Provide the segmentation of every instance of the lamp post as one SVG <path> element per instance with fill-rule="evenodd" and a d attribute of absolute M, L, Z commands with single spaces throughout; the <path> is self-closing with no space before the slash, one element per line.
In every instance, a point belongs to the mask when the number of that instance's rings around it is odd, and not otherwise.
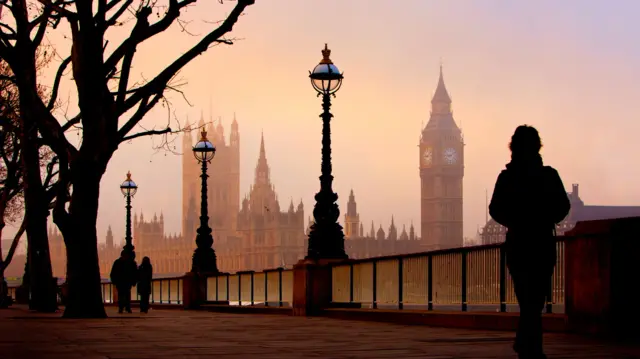
<path fill-rule="evenodd" d="M 125 246 L 123 247 L 123 251 L 129 254 L 129 259 L 134 259 L 135 257 L 134 247 L 132 243 L 131 224 L 131 198 L 136 194 L 138 187 L 131 177 L 131 173 L 129 171 L 126 176 L 126 180 L 120 185 L 121 192 L 126 198 L 126 227 Z"/>
<path fill-rule="evenodd" d="M 206 137 L 207 133 L 203 128 L 200 141 L 193 147 L 194 156 L 202 165 L 201 184 L 201 205 L 200 226 L 197 230 L 196 243 L 197 247 L 194 252 L 192 262 L 192 272 L 197 273 L 218 273 L 216 254 L 213 248 L 213 242 L 212 231 L 208 223 L 209 219 L 208 214 L 207 191 L 207 164 L 214 158 L 216 150 L 215 146 Z"/>
<path fill-rule="evenodd" d="M 341 87 L 343 76 L 330 59 L 331 49 L 330 51 L 325 43 L 325 48 L 321 51 L 323 56 L 320 62 L 309 75 L 313 87 L 323 99 L 323 112 L 320 116 L 323 122 L 322 139 L 322 157 L 320 183 L 320 190 L 315 196 L 316 203 L 313 212 L 315 222 L 310 228 L 307 259 L 344 259 L 348 258 L 344 248 L 344 235 L 342 226 L 337 222 L 340 214 L 337 202 L 338 196 L 332 189 L 331 138 L 330 121 L 333 116 L 330 112 L 330 100 Z"/>

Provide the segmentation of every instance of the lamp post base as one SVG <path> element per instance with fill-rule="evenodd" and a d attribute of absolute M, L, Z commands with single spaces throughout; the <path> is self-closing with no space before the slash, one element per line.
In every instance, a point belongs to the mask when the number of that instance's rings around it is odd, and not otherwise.
<path fill-rule="evenodd" d="M 338 198 L 337 194 L 332 191 L 329 181 L 333 177 L 329 176 L 321 176 L 321 184 L 325 182 L 321 191 L 317 193 L 315 197 L 316 201 L 313 212 L 315 223 L 311 226 L 309 236 L 309 250 L 306 259 L 347 259 L 348 257 L 345 251 L 344 244 L 344 235 L 343 228 L 338 222 L 340 212 L 336 202 Z"/>
<path fill-rule="evenodd" d="M 213 248 L 209 247 L 210 248 L 197 248 L 194 252 L 192 260 L 192 272 L 199 273 L 204 273 L 215 274 L 219 273 L 217 266 L 217 258 L 215 252 Z"/>
<path fill-rule="evenodd" d="M 309 235 L 309 241 L 312 245 L 305 259 L 348 259 L 348 256 L 345 251 L 344 246 L 344 235 L 342 226 L 338 223 L 335 222 L 331 223 L 316 223 L 312 225 Z"/>

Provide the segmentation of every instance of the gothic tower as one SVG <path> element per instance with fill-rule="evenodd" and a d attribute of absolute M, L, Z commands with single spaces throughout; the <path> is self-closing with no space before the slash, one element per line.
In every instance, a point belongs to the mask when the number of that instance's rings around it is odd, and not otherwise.
<path fill-rule="evenodd" d="M 108 227 L 106 238 L 106 245 L 108 248 L 112 248 L 114 245 L 113 237 L 113 233 L 110 224 Z"/>
<path fill-rule="evenodd" d="M 235 114 L 231 125 L 230 142 L 230 173 L 229 198 L 230 196 L 229 205 L 229 211 L 235 214 L 231 219 L 231 230 L 237 230 L 237 214 L 240 210 L 240 137 L 238 125 Z"/>
<path fill-rule="evenodd" d="M 357 206 L 353 190 L 352 189 L 349 196 L 349 200 L 347 204 L 347 211 L 345 215 L 345 238 L 348 239 L 358 237 L 360 236 L 360 226 L 359 215 L 357 212 Z"/>
<path fill-rule="evenodd" d="M 185 131 L 183 138 L 183 173 L 182 221 L 183 234 L 184 238 L 195 238 L 195 232 L 199 224 L 201 193 L 201 166 L 193 156 L 192 149 L 195 142 L 200 140 L 202 129 L 206 129 L 208 139 L 216 146 L 216 153 L 214 158 L 208 165 L 208 184 L 209 226 L 213 229 L 214 239 L 219 243 L 224 243 L 227 236 L 235 230 L 237 225 L 237 216 L 240 209 L 240 176 L 239 172 L 240 138 L 237 122 L 234 115 L 228 144 L 225 137 L 224 128 L 220 120 L 215 125 L 211 114 L 208 121 L 205 125 L 203 112 L 198 125 L 198 129 L 193 131 Z"/>
<path fill-rule="evenodd" d="M 459 247 L 463 246 L 463 186 L 464 164 L 464 144 L 461 130 L 456 124 L 453 117 L 451 106 L 452 102 L 444 83 L 442 65 L 436 90 L 431 102 L 431 109 L 430 118 L 422 133 L 419 146 L 419 156 L 421 187 L 421 241 L 426 250 Z"/>
<path fill-rule="evenodd" d="M 199 210 L 200 186 L 200 169 L 193 155 L 193 148 L 194 142 L 200 138 L 201 129 L 192 130 L 188 122 L 182 137 L 182 156 L 183 154 L 182 166 L 182 233 L 185 238 L 191 238 L 195 239 L 195 231 L 198 225 Z"/>

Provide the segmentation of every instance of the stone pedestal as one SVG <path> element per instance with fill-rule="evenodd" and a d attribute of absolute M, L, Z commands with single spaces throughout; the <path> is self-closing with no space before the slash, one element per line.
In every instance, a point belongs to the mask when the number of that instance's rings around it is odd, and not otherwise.
<path fill-rule="evenodd" d="M 196 309 L 201 305 L 207 303 L 207 279 L 220 274 L 218 273 L 201 273 L 187 272 L 183 278 L 183 307 L 186 309 Z"/>
<path fill-rule="evenodd" d="M 293 315 L 298 316 L 313 316 L 321 314 L 324 309 L 328 308 L 331 302 L 332 292 L 332 271 L 331 264 L 345 261 L 343 260 L 317 260 L 303 259 L 293 266 Z"/>
<path fill-rule="evenodd" d="M 183 278 L 183 307 L 186 309 L 196 309 L 202 304 L 206 301 L 206 279 L 203 280 L 201 275 L 197 273 L 193 272 L 187 272 Z M 203 281 L 205 286 L 203 291 Z"/>
<path fill-rule="evenodd" d="M 570 329 L 578 332 L 610 337 L 618 339 L 638 337 L 640 333 L 639 327 L 640 317 L 634 294 L 637 286 L 639 274 L 638 268 L 640 256 L 640 217 L 580 222 L 567 234 L 570 238 L 565 243 L 565 309 Z"/>

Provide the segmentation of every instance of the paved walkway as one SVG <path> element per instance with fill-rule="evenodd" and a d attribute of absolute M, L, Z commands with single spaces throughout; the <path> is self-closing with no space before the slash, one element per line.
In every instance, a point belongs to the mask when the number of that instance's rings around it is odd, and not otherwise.
<path fill-rule="evenodd" d="M 173 310 L 152 310 L 147 316 L 138 313 L 119 315 L 109 308 L 110 319 L 101 320 L 61 320 L 58 315 L 33 314 L 22 308 L 0 310 L 0 359 L 36 359 L 40 358 L 53 359 L 102 359 L 147 358 L 151 359 L 210 358 L 222 359 L 241 358 L 280 359 L 303 358 L 392 358 L 396 359 L 413 358 L 443 359 L 450 358 L 515 358 L 511 350 L 512 333 L 447 329 L 365 322 L 345 321 L 323 318 L 290 317 L 281 315 L 227 314 Z M 640 358 L 640 348 L 616 347 L 574 336 L 553 334 L 545 337 L 549 358 Z"/>

